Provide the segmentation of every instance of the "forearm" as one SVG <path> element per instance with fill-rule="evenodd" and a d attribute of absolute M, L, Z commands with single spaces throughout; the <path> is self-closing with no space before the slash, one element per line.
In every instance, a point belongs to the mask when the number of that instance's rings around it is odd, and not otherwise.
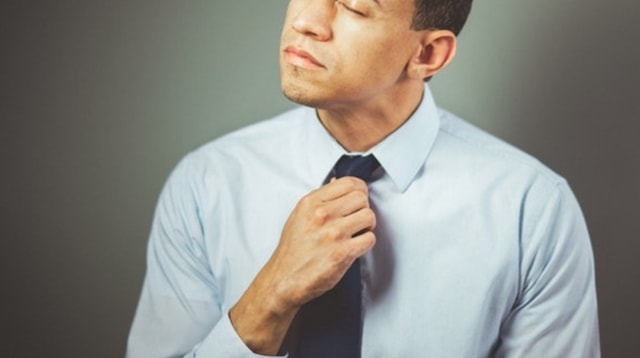
<path fill-rule="evenodd" d="M 279 290 L 277 282 L 271 274 L 269 264 L 267 264 L 254 280 L 239 300 L 232 308 L 229 313 L 229 318 L 236 332 L 250 350 L 256 353 L 264 355 L 276 355 L 293 320 L 300 307 L 278 297 Z"/>

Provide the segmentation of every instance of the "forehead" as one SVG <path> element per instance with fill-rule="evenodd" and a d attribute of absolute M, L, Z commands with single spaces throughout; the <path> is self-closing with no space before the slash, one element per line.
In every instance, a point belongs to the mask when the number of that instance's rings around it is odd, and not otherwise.
<path fill-rule="evenodd" d="M 376 5 L 380 7 L 380 9 L 386 12 L 399 13 L 405 14 L 409 13 L 412 14 L 414 13 L 415 5 L 416 0 L 353 0 L 356 1 L 360 1 L 369 2 Z"/>

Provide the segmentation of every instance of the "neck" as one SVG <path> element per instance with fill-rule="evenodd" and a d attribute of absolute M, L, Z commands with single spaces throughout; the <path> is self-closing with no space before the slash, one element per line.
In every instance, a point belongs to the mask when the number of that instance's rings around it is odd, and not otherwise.
<path fill-rule="evenodd" d="M 423 84 L 421 83 L 417 86 L 406 88 L 391 95 L 387 94 L 358 103 L 338 104 L 330 107 L 317 109 L 318 116 L 323 125 L 342 147 L 349 152 L 365 152 L 379 143 L 401 126 L 411 115 L 420 104 L 424 90 Z"/>

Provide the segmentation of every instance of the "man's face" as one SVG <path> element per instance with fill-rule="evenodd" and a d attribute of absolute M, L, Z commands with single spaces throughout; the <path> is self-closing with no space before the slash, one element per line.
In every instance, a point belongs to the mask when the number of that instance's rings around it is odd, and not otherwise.
<path fill-rule="evenodd" d="M 287 12 L 281 39 L 280 57 L 281 83 L 284 94 L 293 101 L 318 108 L 330 108 L 337 105 L 348 105 L 369 100 L 394 90 L 399 82 L 405 79 L 405 67 L 420 48 L 418 33 L 410 29 L 414 9 L 413 0 L 291 0 Z"/>

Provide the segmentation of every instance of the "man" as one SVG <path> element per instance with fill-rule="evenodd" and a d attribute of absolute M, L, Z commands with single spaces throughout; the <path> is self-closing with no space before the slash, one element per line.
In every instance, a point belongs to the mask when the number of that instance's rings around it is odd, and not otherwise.
<path fill-rule="evenodd" d="M 592 253 L 582 213 L 565 181 L 532 158 L 436 107 L 425 82 L 454 59 L 457 36 L 469 12 L 472 0 L 290 0 L 282 34 L 280 58 L 282 93 L 302 107 L 216 140 L 188 155 L 171 174 L 159 201 L 150 238 L 147 274 L 129 340 L 128 357 L 250 357 L 288 354 L 292 357 L 337 356 L 322 350 L 355 346 L 346 356 L 383 357 L 599 357 L 599 347 Z M 313 305 L 341 289 L 348 276 L 357 278 L 357 306 L 341 315 L 356 322 L 356 338 L 344 344 L 331 341 L 348 335 L 331 327 L 328 333 L 308 333 L 322 324 L 308 322 Z M 343 155 L 374 159 L 366 179 L 340 173 Z M 319 316 L 343 305 L 332 301 Z"/>

